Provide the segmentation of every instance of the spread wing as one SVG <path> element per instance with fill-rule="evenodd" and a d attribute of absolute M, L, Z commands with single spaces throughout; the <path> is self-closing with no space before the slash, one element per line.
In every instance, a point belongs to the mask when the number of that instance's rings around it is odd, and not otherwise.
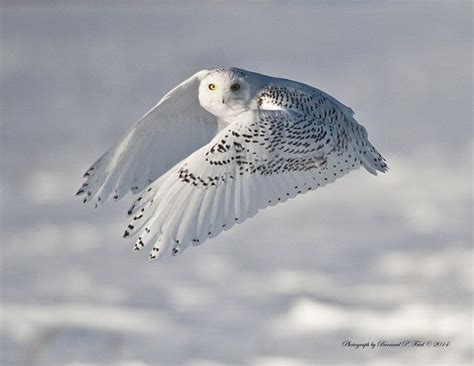
<path fill-rule="evenodd" d="M 326 185 L 360 166 L 371 159 L 371 169 L 385 171 L 386 166 L 381 157 L 368 141 L 366 131 L 354 120 L 350 120 L 346 114 L 337 104 L 326 98 L 290 95 L 291 91 L 286 89 L 277 91 L 268 89 L 261 94 L 260 109 L 243 114 L 217 134 L 210 142 L 176 165 L 149 187 L 133 204 L 129 212 L 132 219 L 125 232 L 124 237 L 139 235 L 133 250 L 139 250 L 149 242 L 153 247 L 149 258 L 154 259 L 166 253 L 178 254 L 191 245 L 198 245 L 254 215 L 260 210 Z M 307 98 L 303 104 L 294 102 L 301 97 Z M 281 93 L 286 94 L 288 99 L 281 98 Z"/>
<path fill-rule="evenodd" d="M 201 107 L 198 98 L 198 91 L 200 80 L 209 72 L 204 70 L 197 73 L 176 87 L 163 97 L 156 106 L 149 111 L 108 151 L 91 166 L 83 176 L 87 179 L 76 195 L 84 195 L 84 202 L 95 200 L 98 205 L 112 195 L 115 200 L 119 199 L 130 191 L 134 193 L 140 192 L 179 161 L 210 141 L 219 130 L 218 120 L 212 115 Z"/>

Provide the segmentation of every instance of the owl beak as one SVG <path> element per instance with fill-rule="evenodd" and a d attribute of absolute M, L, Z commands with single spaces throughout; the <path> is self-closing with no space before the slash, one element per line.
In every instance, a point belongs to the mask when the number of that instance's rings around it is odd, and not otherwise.
<path fill-rule="evenodd" d="M 225 104 L 225 98 L 223 96 L 222 100 L 222 104 Z"/>

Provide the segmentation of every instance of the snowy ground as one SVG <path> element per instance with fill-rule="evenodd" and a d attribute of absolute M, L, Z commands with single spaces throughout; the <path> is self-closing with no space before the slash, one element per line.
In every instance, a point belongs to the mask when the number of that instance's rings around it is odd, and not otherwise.
<path fill-rule="evenodd" d="M 411 364 L 470 364 L 472 341 L 471 158 L 472 50 L 470 2 L 334 2 L 253 2 L 231 7 L 214 0 L 206 4 L 154 5 L 143 1 L 140 6 L 6 6 L 2 7 L 1 132 L 1 365 L 222 365 Z M 378 178 L 360 170 L 325 188 L 263 212 L 250 221 L 180 256 L 149 263 L 145 255 L 133 255 L 130 243 L 120 239 L 130 198 L 95 210 L 82 204 L 74 197 L 84 170 L 165 92 L 199 69 L 228 65 L 308 82 L 330 93 L 355 110 L 357 118 L 367 127 L 372 141 L 386 157 L 392 170 Z M 341 346 L 346 340 L 356 343 L 405 340 L 450 341 L 449 347 L 382 347 L 359 349 Z"/>

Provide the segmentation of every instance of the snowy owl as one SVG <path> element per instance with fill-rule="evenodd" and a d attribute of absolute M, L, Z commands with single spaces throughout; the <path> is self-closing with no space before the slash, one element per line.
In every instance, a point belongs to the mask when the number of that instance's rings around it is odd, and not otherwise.
<path fill-rule="evenodd" d="M 139 193 L 128 212 L 132 220 L 124 232 L 123 237 L 137 236 L 133 249 L 137 252 L 147 244 L 153 245 L 149 259 L 155 259 L 167 253 L 178 254 L 191 245 L 197 246 L 253 216 L 260 210 L 334 182 L 338 178 L 361 166 L 374 175 L 388 170 L 385 160 L 368 140 L 367 131 L 354 118 L 351 109 L 322 91 L 302 83 L 268 76 L 236 68 L 221 68 L 200 71 L 170 91 L 85 173 L 86 180 L 76 195 L 84 195 L 83 202 L 95 201 L 97 207 L 111 196 L 117 201 L 131 190 L 134 194 Z"/>

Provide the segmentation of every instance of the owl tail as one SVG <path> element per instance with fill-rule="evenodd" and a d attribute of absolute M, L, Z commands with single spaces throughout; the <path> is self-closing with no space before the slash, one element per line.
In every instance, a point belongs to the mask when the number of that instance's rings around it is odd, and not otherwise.
<path fill-rule="evenodd" d="M 377 175 L 377 171 L 385 173 L 389 169 L 385 159 L 368 140 L 364 150 L 359 154 L 362 164 L 366 170 L 372 174 Z"/>

